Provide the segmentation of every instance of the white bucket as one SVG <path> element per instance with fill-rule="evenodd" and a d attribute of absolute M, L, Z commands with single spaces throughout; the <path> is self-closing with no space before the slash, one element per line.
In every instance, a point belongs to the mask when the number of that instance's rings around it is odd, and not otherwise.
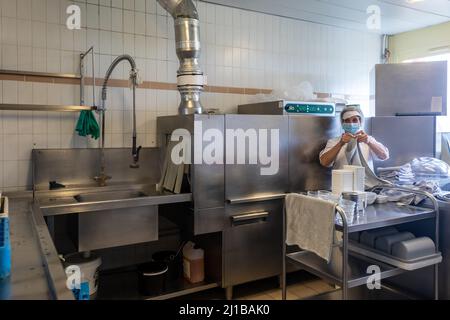
<path fill-rule="evenodd" d="M 64 266 L 66 270 L 69 266 L 79 266 L 81 273 L 81 283 L 88 282 L 89 288 L 89 294 L 91 299 L 95 298 L 97 292 L 98 286 L 98 278 L 99 268 L 101 264 L 101 258 L 93 253 L 73 253 L 75 254 L 68 254 L 65 258 Z"/>

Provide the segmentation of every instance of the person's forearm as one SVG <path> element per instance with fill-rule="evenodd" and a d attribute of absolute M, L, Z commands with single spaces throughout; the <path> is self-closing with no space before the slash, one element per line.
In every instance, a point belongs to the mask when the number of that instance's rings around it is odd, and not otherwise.
<path fill-rule="evenodd" d="M 369 141 L 368 145 L 369 145 L 370 148 L 380 160 L 387 160 L 389 157 L 389 153 L 388 151 L 383 145 L 376 141 Z"/>
<path fill-rule="evenodd" d="M 328 151 L 323 154 L 320 158 L 320 162 L 322 166 L 329 167 L 335 160 L 340 151 L 343 146 L 343 143 L 340 141 L 332 148 Z"/>

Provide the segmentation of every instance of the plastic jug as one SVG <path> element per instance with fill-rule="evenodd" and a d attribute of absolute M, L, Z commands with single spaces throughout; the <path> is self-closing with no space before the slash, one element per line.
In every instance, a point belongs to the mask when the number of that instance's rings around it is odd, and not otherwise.
<path fill-rule="evenodd" d="M 183 248 L 183 267 L 184 275 L 185 279 L 192 283 L 198 283 L 204 281 L 205 276 L 204 275 L 204 250 L 200 249 L 196 249 L 194 243 L 189 241 Z"/>

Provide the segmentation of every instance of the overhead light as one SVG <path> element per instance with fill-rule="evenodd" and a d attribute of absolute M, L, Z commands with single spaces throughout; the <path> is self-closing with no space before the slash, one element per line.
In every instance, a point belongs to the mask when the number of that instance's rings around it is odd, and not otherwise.
<path fill-rule="evenodd" d="M 425 1 L 426 0 L 406 0 L 406 2 L 412 4 Z"/>

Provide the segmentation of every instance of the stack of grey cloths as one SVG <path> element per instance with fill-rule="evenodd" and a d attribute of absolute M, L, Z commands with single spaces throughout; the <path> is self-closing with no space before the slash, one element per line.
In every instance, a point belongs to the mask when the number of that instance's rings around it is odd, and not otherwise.
<path fill-rule="evenodd" d="M 393 183 L 397 185 L 412 185 L 415 181 L 415 176 L 410 163 L 404 165 L 395 167 L 390 167 L 378 168 L 378 176 L 382 179 L 386 180 Z"/>
<path fill-rule="evenodd" d="M 448 179 L 450 176 L 450 169 L 449 165 L 445 162 L 439 159 L 428 157 L 422 157 L 414 159 L 410 162 L 411 168 L 417 178 L 425 179 L 429 180 L 430 179 Z"/>
<path fill-rule="evenodd" d="M 427 198 L 426 196 L 417 194 L 410 192 L 406 192 L 394 189 L 381 189 L 380 195 L 388 196 L 390 202 L 399 202 L 410 205 L 417 205 Z M 430 193 L 436 196 L 443 194 L 438 182 L 434 181 L 428 181 L 422 180 L 413 183 L 409 185 L 401 186 L 406 187 L 412 190 L 416 190 L 423 191 Z"/>

